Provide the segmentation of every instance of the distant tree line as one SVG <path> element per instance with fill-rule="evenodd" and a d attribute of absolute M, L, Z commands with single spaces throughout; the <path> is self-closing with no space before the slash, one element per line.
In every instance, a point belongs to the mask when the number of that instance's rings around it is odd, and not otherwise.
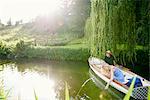
<path fill-rule="evenodd" d="M 13 25 L 12 22 L 11 17 L 7 22 L 7 24 L 6 25 L 2 23 L 1 18 L 0 21 L 0 27 L 8 26 L 12 26 Z M 14 25 L 17 26 L 23 23 L 23 20 L 20 20 L 16 21 Z"/>

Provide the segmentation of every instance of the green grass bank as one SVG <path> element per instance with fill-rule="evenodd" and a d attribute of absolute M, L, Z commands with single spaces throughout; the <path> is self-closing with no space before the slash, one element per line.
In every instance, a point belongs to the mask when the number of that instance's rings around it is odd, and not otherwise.
<path fill-rule="evenodd" d="M 87 60 L 90 55 L 88 48 L 82 45 L 69 45 L 65 46 L 31 46 L 27 48 L 18 55 L 18 57 L 29 58 L 34 58 L 38 59 L 36 58 L 42 59 L 40 58 L 44 59 L 57 60 L 66 60 L 81 61 L 87 61 Z"/>

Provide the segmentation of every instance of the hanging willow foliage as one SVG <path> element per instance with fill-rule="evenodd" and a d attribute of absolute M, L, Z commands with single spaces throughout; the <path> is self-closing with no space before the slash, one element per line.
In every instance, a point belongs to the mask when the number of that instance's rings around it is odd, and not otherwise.
<path fill-rule="evenodd" d="M 136 42 L 135 25 L 135 0 L 91 0 L 91 11 L 90 18 L 88 18 L 85 28 L 87 35 L 88 33 L 89 38 L 91 55 L 93 56 L 100 57 L 104 57 L 106 50 L 111 50 L 113 53 L 117 61 L 121 61 L 124 65 L 125 63 L 125 59 L 127 59 L 129 61 L 133 61 L 133 58 L 134 60 L 136 54 L 135 51 Z"/>

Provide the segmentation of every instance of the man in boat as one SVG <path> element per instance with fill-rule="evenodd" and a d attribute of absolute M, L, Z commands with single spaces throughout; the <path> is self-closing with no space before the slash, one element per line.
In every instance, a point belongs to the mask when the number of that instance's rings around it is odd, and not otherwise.
<path fill-rule="evenodd" d="M 118 65 L 115 61 L 114 57 L 111 51 L 109 50 L 107 50 L 106 53 L 104 60 L 104 61 L 110 65 L 112 65 L 116 67 L 118 67 L 122 69 L 130 71 L 129 70 L 131 69 L 126 68 L 121 65 Z"/>
<path fill-rule="evenodd" d="M 115 65 L 116 64 L 115 61 L 114 56 L 113 56 L 111 51 L 109 50 L 107 50 L 106 53 L 104 60 L 104 61 L 110 65 Z"/>

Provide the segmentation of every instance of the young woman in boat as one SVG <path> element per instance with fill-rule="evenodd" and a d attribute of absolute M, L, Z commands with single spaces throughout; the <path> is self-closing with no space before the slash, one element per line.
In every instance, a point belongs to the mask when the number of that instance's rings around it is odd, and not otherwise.
<path fill-rule="evenodd" d="M 113 54 L 112 56 L 112 52 L 109 50 L 107 50 L 106 53 L 104 60 L 104 61 L 110 65 L 115 65 L 116 64 Z"/>
<path fill-rule="evenodd" d="M 114 80 L 115 81 L 116 81 L 122 84 L 123 85 L 127 85 L 125 86 L 129 87 L 133 79 L 134 78 L 132 78 L 127 81 L 125 81 L 125 78 L 123 72 L 118 68 L 112 65 L 110 65 L 106 63 L 105 65 L 105 62 L 103 66 L 101 66 L 101 73 L 107 77 L 111 79 L 110 80 L 109 83 Z M 134 87 L 138 87 L 143 85 L 142 84 L 141 79 L 137 78 L 136 79 Z"/>
<path fill-rule="evenodd" d="M 116 80 L 121 83 L 122 83 L 126 82 L 124 80 L 124 76 L 121 70 L 118 68 L 112 65 L 110 65 L 106 63 L 107 64 L 103 64 L 101 67 L 100 72 L 107 77 L 110 78 L 111 82 L 112 80 Z"/>

